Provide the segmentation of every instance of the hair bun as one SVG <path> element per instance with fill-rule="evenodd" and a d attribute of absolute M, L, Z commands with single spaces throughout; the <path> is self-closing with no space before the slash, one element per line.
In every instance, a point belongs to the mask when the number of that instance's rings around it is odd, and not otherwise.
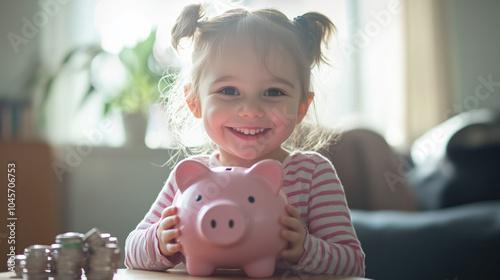
<path fill-rule="evenodd" d="M 201 4 L 192 4 L 185 7 L 177 19 L 171 31 L 172 38 L 171 39 L 171 43 L 174 49 L 177 50 L 179 46 L 180 40 L 183 38 L 190 38 L 194 36 L 199 20 L 204 17 L 205 13 L 205 7 Z"/>
<path fill-rule="evenodd" d="M 293 21 L 299 32 L 301 36 L 303 42 L 306 48 L 310 53 L 313 64 L 317 64 L 321 61 L 326 63 L 326 59 L 321 51 L 321 45 L 323 41 L 326 45 L 330 40 L 331 36 L 336 32 L 336 28 L 334 24 L 325 16 L 321 14 L 314 12 L 310 12 L 303 15 L 295 17 Z"/>

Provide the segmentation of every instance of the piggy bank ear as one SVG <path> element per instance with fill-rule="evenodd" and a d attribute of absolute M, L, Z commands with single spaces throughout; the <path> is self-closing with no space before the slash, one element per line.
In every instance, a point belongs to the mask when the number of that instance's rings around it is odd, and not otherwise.
<path fill-rule="evenodd" d="M 210 169 L 201 163 L 195 160 L 182 160 L 177 166 L 175 173 L 175 179 L 179 189 L 183 193 L 193 182 L 194 184 L 195 180 L 201 176 L 206 176 L 210 172 Z"/>
<path fill-rule="evenodd" d="M 283 175 L 283 171 L 281 166 L 276 160 L 267 159 L 254 164 L 251 168 L 246 171 L 251 174 L 263 177 L 269 182 L 272 189 L 271 190 L 273 194 L 277 194 L 282 185 Z"/>

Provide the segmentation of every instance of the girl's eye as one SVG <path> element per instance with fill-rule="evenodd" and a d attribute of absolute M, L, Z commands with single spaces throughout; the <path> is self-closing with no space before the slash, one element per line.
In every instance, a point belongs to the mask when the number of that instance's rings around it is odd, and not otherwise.
<path fill-rule="evenodd" d="M 222 93 L 226 95 L 239 95 L 239 93 L 236 88 L 232 87 L 227 87 L 220 90 L 220 93 Z"/>
<path fill-rule="evenodd" d="M 285 94 L 281 91 L 282 90 L 277 89 L 268 89 L 265 93 L 264 95 L 267 96 L 280 96 Z"/>

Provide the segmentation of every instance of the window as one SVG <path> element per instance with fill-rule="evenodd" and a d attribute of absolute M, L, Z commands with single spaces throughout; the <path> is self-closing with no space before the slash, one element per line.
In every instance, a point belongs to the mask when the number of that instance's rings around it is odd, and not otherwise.
<path fill-rule="evenodd" d="M 313 86 L 316 91 L 322 93 L 316 95 L 316 112 L 323 125 L 337 128 L 341 126 L 347 127 L 360 122 L 384 135 L 391 145 L 400 145 L 403 140 L 403 119 L 404 85 L 402 23 L 400 2 L 395 0 L 380 0 L 372 1 L 350 0 L 280 1 L 248 0 L 241 2 L 251 8 L 277 7 L 291 19 L 308 11 L 318 11 L 328 16 L 337 27 L 338 32 L 327 53 L 331 66 L 314 70 Z M 69 2 L 59 18 L 54 19 L 54 28 L 46 28 L 43 40 L 46 46 L 53 45 L 54 40 L 61 43 L 58 48 L 60 55 L 56 57 L 48 46 L 43 49 L 45 61 L 53 71 L 57 61 L 61 61 L 63 55 L 77 44 L 99 43 L 108 53 L 118 53 L 123 46 L 131 46 L 148 35 L 152 27 L 158 26 L 158 44 L 161 50 L 168 51 L 169 41 L 167 34 L 182 8 L 190 2 L 150 0 L 145 1 L 93 0 Z M 118 146 L 123 145 L 125 136 L 119 116 L 111 116 L 106 121 L 113 129 L 90 141 L 88 136 L 103 126 L 100 105 L 104 97 L 96 95 L 82 107 L 78 105 L 86 90 L 75 90 L 76 86 L 88 83 L 84 74 L 68 73 L 59 84 L 57 93 L 48 105 L 54 110 L 47 110 L 47 120 L 46 136 L 53 142 L 73 142 L 89 141 L 95 145 L 105 145 Z M 147 144 L 152 148 L 168 147 L 161 118 L 151 110 Z M 108 81 L 119 81 L 120 71 L 107 64 Z M 55 26 L 65 26 L 62 31 Z"/>

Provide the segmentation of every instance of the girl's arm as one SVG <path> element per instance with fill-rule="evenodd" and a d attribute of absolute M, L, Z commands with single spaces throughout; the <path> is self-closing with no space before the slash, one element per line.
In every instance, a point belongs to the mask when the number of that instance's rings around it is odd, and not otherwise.
<path fill-rule="evenodd" d="M 297 264 L 298 268 L 305 272 L 317 274 L 328 274 L 358 276 L 364 276 L 364 253 L 361 248 L 360 243 L 356 235 L 351 221 L 350 212 L 347 205 L 343 188 L 332 165 L 328 160 L 321 158 L 317 163 L 312 176 L 308 205 L 308 232 L 304 243 L 305 251 L 302 257 Z"/>
<path fill-rule="evenodd" d="M 166 270 L 175 266 L 183 260 L 183 256 L 179 253 L 167 258 L 162 255 L 159 248 L 159 243 L 156 235 L 163 209 L 171 205 L 177 188 L 175 187 L 172 172 L 165 185 L 159 194 L 156 200 L 145 217 L 129 235 L 126 241 L 125 248 L 125 265 L 129 268 L 134 269 L 157 270 Z"/>

